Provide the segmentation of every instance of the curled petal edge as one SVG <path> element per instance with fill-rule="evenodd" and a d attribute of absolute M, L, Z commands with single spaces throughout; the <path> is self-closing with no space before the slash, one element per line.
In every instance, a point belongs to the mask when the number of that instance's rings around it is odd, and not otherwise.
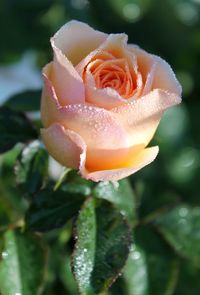
<path fill-rule="evenodd" d="M 68 104 L 85 103 L 85 94 L 84 85 L 82 79 L 76 71 L 72 64 L 64 57 L 58 49 L 55 49 L 54 56 L 54 61 L 46 65 L 43 69 L 42 74 L 45 82 L 47 85 L 47 80 L 49 80 L 49 84 L 52 83 L 56 97 L 59 98 L 59 104 L 63 106 Z"/>
<path fill-rule="evenodd" d="M 136 145 L 142 142 L 147 146 L 154 134 L 157 128 L 163 114 L 168 108 L 180 103 L 181 101 L 181 97 L 173 93 L 159 89 L 155 89 L 148 94 L 142 97 L 124 105 L 122 105 L 111 110 L 111 111 L 116 117 L 116 121 L 120 123 L 127 132 L 129 136 L 130 145 Z"/>
<path fill-rule="evenodd" d="M 79 21 L 73 20 L 68 22 L 59 29 L 56 33 L 51 39 L 52 44 L 61 51 L 64 56 L 74 65 L 78 63 L 87 55 L 98 47 L 105 41 L 108 35 L 102 32 L 95 30 L 88 25 Z"/>
<path fill-rule="evenodd" d="M 78 169 L 80 174 L 84 178 L 89 179 L 96 182 L 101 181 L 116 181 L 128 176 L 136 172 L 145 166 L 149 164 L 154 160 L 158 153 L 158 147 L 153 147 L 139 150 L 133 153 L 133 157 L 126 161 L 122 167 L 115 169 L 104 170 L 94 171 L 89 171 L 87 168 L 87 147 L 83 139 L 76 132 L 66 129 L 62 125 L 55 123 L 46 129 L 42 129 L 41 132 L 42 138 L 49 152 L 55 160 L 62 164 L 63 166 L 71 168 Z"/>
<path fill-rule="evenodd" d="M 66 129 L 61 125 L 57 123 L 53 123 L 50 127 L 45 129 L 41 129 L 41 133 L 42 139 L 48 151 L 53 158 L 64 166 L 71 168 L 77 169 L 81 168 L 84 163 L 86 155 L 86 145 L 82 138 L 78 134 L 73 131 Z"/>
<path fill-rule="evenodd" d="M 141 169 L 152 162 L 156 157 L 159 151 L 159 149 L 156 145 L 155 147 L 149 147 L 151 148 L 142 149 L 139 153 L 138 151 L 138 155 L 135 155 L 133 159 L 130 159 L 130 160 L 124 167 L 115 169 L 96 171 L 92 172 L 88 171 L 82 165 L 82 169 L 80 169 L 80 174 L 85 178 L 89 180 L 91 180 L 95 182 L 104 181 L 117 181 L 137 172 L 137 171 Z"/>

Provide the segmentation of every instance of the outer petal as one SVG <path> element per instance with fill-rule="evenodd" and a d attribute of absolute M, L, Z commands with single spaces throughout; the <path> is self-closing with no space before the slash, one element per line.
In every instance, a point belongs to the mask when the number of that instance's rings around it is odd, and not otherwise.
<path fill-rule="evenodd" d="M 159 57 L 154 55 L 153 57 L 154 57 L 156 64 L 156 70 L 154 75 L 154 79 L 152 85 L 152 89 L 157 89 L 157 88 L 166 90 L 170 92 L 174 93 L 180 96 L 181 96 L 182 90 L 182 88 L 175 75 L 172 69 L 168 63 L 166 61 Z"/>
<path fill-rule="evenodd" d="M 144 82 L 146 82 L 144 89 L 143 95 L 144 95 L 151 90 L 156 89 L 161 89 L 166 90 L 172 93 L 174 93 L 180 96 L 181 94 L 181 86 L 176 77 L 173 71 L 170 66 L 166 61 L 159 57 L 155 55 L 150 54 L 136 46 L 132 45 L 128 45 L 129 48 L 132 53 L 136 56 L 138 65 L 138 69 L 141 73 L 143 77 Z"/>
<path fill-rule="evenodd" d="M 126 166 L 128 162 L 129 163 L 131 159 L 138 155 L 144 148 L 144 144 L 140 144 L 129 148 L 123 148 L 125 149 L 120 148 L 114 149 L 98 149 L 98 147 L 94 150 L 88 149 L 87 152 L 86 167 L 90 172 L 95 171 L 104 170 L 117 169 Z"/>
<path fill-rule="evenodd" d="M 55 46 L 61 50 L 62 54 L 66 56 L 72 63 L 73 65 L 77 65 L 82 59 L 95 49 L 107 38 L 107 34 L 97 31 L 92 28 L 86 24 L 78 21 L 73 20 L 67 23 L 59 29 L 59 31 L 52 37 L 52 42 Z"/>
<path fill-rule="evenodd" d="M 55 90 L 52 84 L 52 81 L 49 79 L 51 67 L 52 64 L 51 63 L 46 65 L 43 71 L 44 86 L 43 88 L 41 100 L 41 117 L 43 124 L 45 127 L 49 127 L 50 123 L 49 122 L 49 113 L 54 119 L 57 115 L 57 109 L 61 107 L 60 103 L 58 101 L 57 96 L 55 92 Z"/>
<path fill-rule="evenodd" d="M 84 85 L 82 79 L 75 69 L 73 65 L 77 63 L 97 47 L 105 40 L 107 35 L 103 33 L 94 30 L 87 25 L 83 23 L 75 21 L 71 21 L 65 25 L 51 38 L 51 42 L 54 53 L 54 59 L 52 67 L 51 76 L 51 80 L 53 84 L 58 98 L 61 105 L 73 104 L 78 103 L 83 103 L 85 99 L 84 90 Z"/>
<path fill-rule="evenodd" d="M 131 145 L 136 145 L 141 143 L 148 144 L 153 136 L 158 126 L 160 120 L 164 111 L 168 108 L 181 102 L 181 98 L 177 95 L 166 91 L 157 89 L 152 91 L 147 95 L 133 101 L 125 105 L 123 105 L 113 109 L 112 112 L 116 115 L 116 119 L 119 124 L 124 127 L 129 135 L 129 138 Z"/>
<path fill-rule="evenodd" d="M 82 138 L 76 133 L 70 130 L 64 129 L 64 127 L 57 123 L 55 123 L 48 128 L 46 129 L 42 129 L 41 132 L 42 138 L 44 142 L 47 149 L 53 158 L 66 167 L 78 169 L 81 164 L 81 158 L 85 158 L 86 148 L 86 146 Z"/>
<path fill-rule="evenodd" d="M 54 89 L 51 83 L 48 79 L 45 79 L 45 86 L 43 91 L 41 107 L 41 115 L 43 124 L 45 128 L 56 122 L 76 132 L 82 136 L 88 146 L 96 148 L 96 147 L 104 149 L 114 149 L 125 148 L 129 147 L 129 143 L 126 132 L 123 128 L 115 119 L 115 115 L 109 111 L 99 108 L 93 106 L 80 104 L 70 105 L 63 107 L 60 106 L 55 94 Z"/>
<path fill-rule="evenodd" d="M 48 66 L 44 68 L 44 74 L 51 80 L 53 84 L 58 98 L 61 105 L 73 104 L 78 103 L 82 103 L 85 101 L 84 86 L 83 81 L 75 69 L 72 64 L 52 42 L 52 46 L 54 51 L 54 60 L 52 66 Z"/>
<path fill-rule="evenodd" d="M 156 157 L 158 153 L 158 147 L 150 147 L 152 148 L 147 148 L 142 150 L 129 161 L 126 165 L 122 168 L 107 170 L 98 171 L 92 172 L 88 171 L 82 167 L 81 172 L 81 174 L 84 178 L 93 180 L 94 181 L 116 181 L 126 177 L 136 172 L 145 166 L 151 163 Z"/>
<path fill-rule="evenodd" d="M 56 97 L 59 97 L 59 104 L 64 106 L 65 105 L 70 104 L 83 103 L 85 100 L 84 87 L 82 80 L 76 72 L 74 76 L 73 76 L 72 72 L 68 71 L 69 70 L 62 66 L 60 68 L 56 62 L 51 62 L 44 67 L 42 73 L 45 83 L 50 83 L 52 84 L 54 88 L 54 92 Z"/>

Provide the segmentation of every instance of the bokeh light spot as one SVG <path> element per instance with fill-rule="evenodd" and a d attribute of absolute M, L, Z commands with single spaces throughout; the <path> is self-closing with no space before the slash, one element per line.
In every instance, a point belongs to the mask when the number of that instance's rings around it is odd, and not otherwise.
<path fill-rule="evenodd" d="M 71 0 L 71 6 L 76 9 L 81 10 L 85 8 L 85 7 L 89 5 L 89 4 L 88 0 Z"/>
<path fill-rule="evenodd" d="M 174 159 L 168 163 L 168 171 L 172 179 L 177 183 L 183 184 L 188 183 L 190 182 L 195 175 L 197 169 L 200 165 L 200 155 L 198 150 L 194 148 L 190 147 L 187 147 L 180 151 Z"/>
<path fill-rule="evenodd" d="M 140 18 L 141 14 L 141 10 L 139 6 L 135 3 L 129 3 L 125 5 L 124 4 L 123 10 L 123 14 L 125 19 L 130 22 L 135 22 Z"/>
<path fill-rule="evenodd" d="M 181 3 L 177 3 L 176 8 L 176 13 L 180 21 L 187 25 L 195 25 L 198 21 L 198 11 L 195 5 L 191 3 L 187 2 L 183 2 Z"/>

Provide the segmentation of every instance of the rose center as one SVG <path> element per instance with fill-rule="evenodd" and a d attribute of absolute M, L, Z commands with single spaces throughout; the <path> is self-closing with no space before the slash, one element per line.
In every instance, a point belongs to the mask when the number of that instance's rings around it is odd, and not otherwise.
<path fill-rule="evenodd" d="M 118 92 L 122 97 L 127 98 L 133 95 L 136 88 L 136 76 L 134 72 L 130 67 L 127 60 L 124 58 L 117 58 L 113 57 L 106 58 L 101 56 L 90 62 L 87 68 L 92 75 L 94 79 L 96 87 L 102 89 L 107 88 L 111 88 Z"/>

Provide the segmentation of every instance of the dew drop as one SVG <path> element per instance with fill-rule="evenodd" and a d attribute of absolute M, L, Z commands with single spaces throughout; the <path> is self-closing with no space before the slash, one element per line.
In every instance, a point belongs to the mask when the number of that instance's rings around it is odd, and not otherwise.
<path fill-rule="evenodd" d="M 136 245 L 131 245 L 130 250 L 131 253 L 134 252 L 136 247 L 134 246 Z"/>
<path fill-rule="evenodd" d="M 4 258 L 4 259 L 8 256 L 8 252 L 4 251 L 3 253 L 2 251 L 2 258 Z"/>
<path fill-rule="evenodd" d="M 136 251 L 132 253 L 132 257 L 135 261 L 136 260 L 140 258 L 140 253 Z"/>

